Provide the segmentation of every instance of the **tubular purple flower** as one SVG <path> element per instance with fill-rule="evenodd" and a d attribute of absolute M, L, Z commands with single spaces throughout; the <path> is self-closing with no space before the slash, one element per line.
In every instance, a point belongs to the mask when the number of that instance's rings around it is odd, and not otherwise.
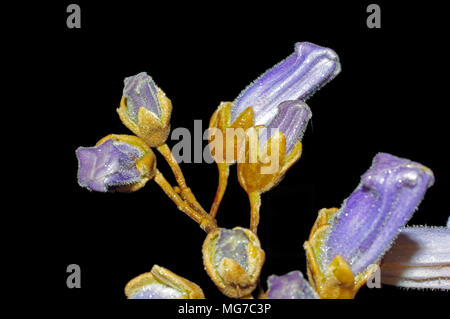
<path fill-rule="evenodd" d="M 400 227 L 404 226 L 411 217 L 424 196 L 426 191 L 434 182 L 434 177 L 431 170 L 417 163 L 385 153 L 379 153 L 374 159 L 371 168 L 362 176 L 361 181 L 356 189 L 344 203 L 331 222 L 329 234 L 325 240 L 322 254 L 323 266 L 330 263 L 336 255 L 341 255 L 349 264 L 353 273 L 357 274 L 366 269 L 369 265 L 378 261 L 390 246 L 398 234 Z"/>
<path fill-rule="evenodd" d="M 267 299 L 319 299 L 318 295 L 304 278 L 302 273 L 299 271 L 293 271 L 281 276 L 272 275 L 267 279 L 268 289 L 265 295 Z"/>
<path fill-rule="evenodd" d="M 375 156 L 371 167 L 362 177 L 360 183 L 353 193 L 346 199 L 340 209 L 325 209 L 321 210 L 311 232 L 309 240 L 305 244 L 308 260 L 308 273 L 312 285 L 322 298 L 353 298 L 358 290 L 371 274 L 376 271 L 378 262 L 391 245 L 401 229 L 412 216 L 424 196 L 426 191 L 434 182 L 434 177 L 431 170 L 418 163 L 384 153 L 380 153 Z"/>
<path fill-rule="evenodd" d="M 281 102 L 289 100 L 305 100 L 337 75 L 341 69 L 338 56 L 333 50 L 307 42 L 300 42 L 295 44 L 295 52 L 285 59 L 263 74 L 245 89 L 240 94 L 236 99 L 231 109 L 231 124 L 238 118 L 239 115 L 249 107 L 253 107 L 254 113 L 254 125 L 265 125 L 277 114 L 277 107 Z"/>
<path fill-rule="evenodd" d="M 408 227 L 402 229 L 398 237 L 392 247 L 386 254 L 381 263 L 381 279 L 382 283 L 400 287 L 413 288 L 426 288 L 446 290 L 450 290 L 450 229 L 447 227 Z"/>
<path fill-rule="evenodd" d="M 150 148 L 141 140 L 137 137 L 133 136 L 119 135 L 109 135 L 98 142 L 96 146 L 92 147 L 79 147 L 76 151 L 76 155 L 78 159 L 78 181 L 79 185 L 86 188 L 91 191 L 102 192 L 111 192 L 115 191 L 126 192 L 134 191 L 142 187 L 149 179 L 153 178 L 156 164 L 154 155 Z"/>
<path fill-rule="evenodd" d="M 312 116 L 311 110 L 307 104 L 301 101 L 295 100 L 291 101 L 286 101 L 281 103 L 278 107 L 278 114 L 266 127 L 260 130 L 259 135 L 259 142 L 260 150 L 264 149 L 264 146 L 267 142 L 276 132 L 281 131 L 285 137 L 286 141 L 286 154 L 288 155 L 292 150 L 297 142 L 302 140 L 305 131 L 308 123 Z"/>
<path fill-rule="evenodd" d="M 339 73 L 341 68 L 337 54 L 332 50 L 307 42 L 300 42 L 295 44 L 295 52 L 259 77 L 239 94 L 233 103 L 229 102 L 222 102 L 211 117 L 209 126 L 210 130 L 209 140 L 213 156 L 218 166 L 219 172 L 219 182 L 215 198 L 210 211 L 211 215 L 215 217 L 226 188 L 229 174 L 229 166 L 235 163 L 244 142 L 242 138 L 234 136 L 223 138 L 228 128 L 248 130 L 254 127 L 267 126 L 276 115 L 278 111 L 278 107 L 282 102 L 296 100 L 305 100 Z M 292 154 L 297 153 L 296 159 L 289 162 L 293 163 L 299 158 L 300 152 L 293 151 Z M 214 132 L 222 132 L 222 137 L 218 139 Z M 217 139 L 223 143 L 216 145 Z M 226 149 L 235 150 L 232 154 Z M 224 154 L 228 155 L 224 161 Z"/>

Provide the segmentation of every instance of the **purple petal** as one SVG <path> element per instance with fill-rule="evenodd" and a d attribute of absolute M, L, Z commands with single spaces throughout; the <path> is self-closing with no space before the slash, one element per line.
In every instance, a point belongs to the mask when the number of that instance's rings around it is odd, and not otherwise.
<path fill-rule="evenodd" d="M 168 286 L 158 283 L 153 283 L 148 285 L 144 286 L 136 293 L 129 298 L 131 299 L 182 299 L 183 292 Z"/>
<path fill-rule="evenodd" d="M 79 185 L 93 191 L 102 192 L 114 191 L 114 187 L 131 184 L 139 181 L 141 177 L 139 172 L 136 167 L 136 162 L 142 155 L 142 151 L 132 145 L 122 142 L 114 141 L 110 139 L 101 144 L 93 147 L 79 147 L 76 151 L 79 165 L 78 174 L 78 181 Z"/>
<path fill-rule="evenodd" d="M 312 116 L 311 111 L 307 104 L 301 101 L 285 101 L 278 106 L 279 111 L 277 115 L 267 126 L 260 131 L 259 140 L 261 150 L 267 142 L 267 140 L 279 130 L 283 133 L 286 139 L 286 154 L 289 154 L 295 145 L 297 141 L 301 141 L 309 121 Z"/>
<path fill-rule="evenodd" d="M 267 299 L 319 299 L 316 293 L 305 279 L 300 271 L 293 271 L 281 276 L 271 275 L 268 279 L 268 292 Z"/>
<path fill-rule="evenodd" d="M 414 288 L 426 288 L 450 290 L 450 229 L 445 227 L 410 227 L 401 229 L 401 232 L 391 248 L 383 259 L 381 267 L 381 277 L 382 283 L 403 287 Z"/>
<path fill-rule="evenodd" d="M 310 97 L 313 93 L 335 77 L 339 73 L 341 69 L 338 56 L 333 50 L 326 48 L 307 42 L 300 42 L 295 44 L 295 52 L 272 68 L 267 71 L 252 83 L 237 97 L 231 110 L 231 123 L 246 109 L 252 105 L 255 115 L 255 125 L 267 125 L 277 112 L 277 106 L 284 101 L 291 100 L 305 100 Z"/>
<path fill-rule="evenodd" d="M 157 97 L 157 91 L 156 86 L 152 78 L 145 73 L 146 72 L 142 72 L 137 75 L 125 78 L 124 83 L 123 96 L 126 97 L 128 110 L 130 117 L 133 121 L 137 122 L 140 107 L 143 107 L 150 111 L 154 114 L 159 118 L 161 117 L 161 110 L 158 98 Z"/>
<path fill-rule="evenodd" d="M 248 244 L 249 240 L 244 231 L 237 229 L 230 230 L 226 229 L 221 229 L 220 231 L 219 238 L 215 246 L 216 251 L 215 256 L 215 265 L 218 267 L 222 259 L 226 257 L 235 260 L 244 270 L 248 271 Z"/>
<path fill-rule="evenodd" d="M 329 231 L 322 248 L 322 267 L 326 267 L 336 255 L 342 256 L 349 264 L 355 275 L 366 269 L 369 265 L 378 261 L 389 247 L 399 232 L 400 227 L 404 226 L 411 217 L 425 194 L 427 188 L 433 184 L 434 177 L 431 171 L 420 164 L 385 153 L 380 153 L 374 158 L 371 168 L 362 176 L 361 181 L 357 188 L 343 204 L 332 220 Z"/>

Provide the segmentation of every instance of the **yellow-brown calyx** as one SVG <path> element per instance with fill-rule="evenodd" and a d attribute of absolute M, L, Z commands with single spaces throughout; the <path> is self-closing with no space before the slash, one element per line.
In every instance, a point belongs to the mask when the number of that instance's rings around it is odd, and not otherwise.
<path fill-rule="evenodd" d="M 276 132 L 267 142 L 265 147 L 261 151 L 258 138 L 258 130 L 255 128 L 250 128 L 246 136 L 244 147 L 240 148 L 238 167 L 238 177 L 240 184 L 247 193 L 262 193 L 267 191 L 274 187 L 282 178 L 288 169 L 300 158 L 302 150 L 302 143 L 298 140 L 290 153 L 286 155 L 286 139 L 281 131 Z"/>
<path fill-rule="evenodd" d="M 127 103 L 127 98 L 123 96 L 120 103 L 120 106 L 117 110 L 122 123 L 134 133 L 141 138 L 151 147 L 157 147 L 165 143 L 170 132 L 170 121 L 172 109 L 172 104 L 170 100 L 161 89 L 157 86 L 157 96 L 161 110 L 161 117 L 159 118 L 153 113 L 144 107 L 140 107 L 138 112 L 137 121 L 132 120 L 129 113 Z"/>
<path fill-rule="evenodd" d="M 205 269 L 212 280 L 223 294 L 232 298 L 242 298 L 248 296 L 256 288 L 261 270 L 263 264 L 265 260 L 265 253 L 261 248 L 259 240 L 256 235 L 246 228 L 236 227 L 231 230 L 224 230 L 228 232 L 235 232 L 244 237 L 246 242 L 246 262 L 245 268 L 236 260 L 223 255 L 223 251 L 219 251 L 217 246 L 221 233 L 224 229 L 216 228 L 208 234 L 204 242 L 202 250 L 203 258 Z M 238 256 L 238 258 L 244 258 L 245 256 Z"/>
<path fill-rule="evenodd" d="M 152 150 L 143 140 L 138 137 L 130 135 L 112 134 L 106 136 L 97 142 L 96 145 L 99 145 L 110 139 L 114 141 L 124 142 L 132 145 L 140 149 L 143 153 L 142 157 L 136 161 L 136 169 L 140 172 L 141 178 L 138 182 L 129 185 L 125 185 L 116 187 L 116 191 L 125 193 L 132 192 L 136 191 L 143 187 L 147 182 L 155 177 L 156 171 L 156 157 Z"/>
<path fill-rule="evenodd" d="M 216 162 L 217 163 L 226 163 L 230 165 L 236 162 L 238 150 L 245 137 L 245 131 L 253 126 L 254 118 L 253 108 L 249 107 L 239 115 L 239 117 L 231 124 L 231 108 L 233 104 L 232 102 L 221 102 L 219 106 L 210 119 L 209 128 L 209 141 L 212 155 Z"/>
<path fill-rule="evenodd" d="M 219 106 L 210 119 L 209 128 L 209 146 L 213 157 L 218 166 L 219 178 L 218 185 L 214 201 L 211 207 L 210 212 L 211 216 L 215 217 L 226 189 L 229 173 L 229 165 L 232 165 L 237 159 L 238 150 L 244 139 L 246 130 L 254 125 L 254 115 L 253 108 L 249 107 L 241 113 L 235 121 L 231 124 L 231 112 L 232 102 L 221 102 Z"/>
<path fill-rule="evenodd" d="M 177 275 L 165 268 L 155 265 L 154 265 L 150 272 L 144 273 L 130 280 L 125 287 L 125 293 L 128 298 L 131 298 L 144 288 L 154 284 L 162 285 L 173 289 L 180 298 L 181 299 L 205 299 L 202 289 L 196 284 L 184 278 Z M 156 299 L 162 299 L 160 297 Z"/>
<path fill-rule="evenodd" d="M 261 204 L 260 194 L 269 190 L 275 186 L 281 180 L 288 169 L 300 158 L 302 149 L 302 143 L 298 140 L 290 153 L 286 155 L 286 141 L 285 137 L 281 131 L 277 131 L 267 142 L 262 151 L 260 148 L 258 134 L 258 128 L 253 128 L 248 129 L 245 140 L 239 151 L 238 158 L 238 166 L 237 170 L 239 183 L 248 194 L 251 208 L 250 228 L 256 235 L 259 222 L 259 212 Z"/>
<path fill-rule="evenodd" d="M 361 273 L 355 276 L 352 272 L 350 266 L 341 256 L 337 255 L 326 267 L 321 266 L 322 244 L 325 237 L 330 226 L 329 223 L 333 216 L 337 213 L 338 209 L 334 208 L 326 209 L 324 208 L 319 211 L 318 217 L 312 228 L 309 239 L 304 244 L 307 260 L 307 268 L 308 278 L 311 285 L 322 299 L 353 299 L 358 291 L 365 282 L 374 274 L 377 269 L 377 265 L 372 265 Z"/>

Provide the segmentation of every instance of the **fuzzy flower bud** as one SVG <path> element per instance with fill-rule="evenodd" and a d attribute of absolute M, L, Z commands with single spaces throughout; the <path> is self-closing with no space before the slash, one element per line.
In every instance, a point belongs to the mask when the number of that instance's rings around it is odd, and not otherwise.
<path fill-rule="evenodd" d="M 119 109 L 117 111 L 123 124 L 129 128 L 134 133 L 145 141 L 150 147 L 156 147 L 164 144 L 170 131 L 170 120 L 172 108 L 171 102 L 160 88 L 157 87 L 152 78 L 144 72 L 142 72 L 134 76 L 129 77 L 124 80 L 124 87 L 123 94 Z"/>
<path fill-rule="evenodd" d="M 281 276 L 272 275 L 267 279 L 268 289 L 265 295 L 265 299 L 320 299 L 316 293 L 305 279 L 300 271 L 293 271 Z"/>
<path fill-rule="evenodd" d="M 194 283 L 182 277 L 181 277 L 166 269 L 157 265 L 154 265 L 150 272 L 139 275 L 127 283 L 125 290 L 126 296 L 130 299 L 204 299 L 204 295 L 202 289 Z"/>
<path fill-rule="evenodd" d="M 154 154 L 144 141 L 135 136 L 121 135 L 115 135 L 111 134 L 102 139 L 93 147 L 80 147 L 75 151 L 78 159 L 78 181 L 79 185 L 86 188 L 91 191 L 102 192 L 133 192 L 144 186 L 146 182 L 154 177 L 156 166 L 156 159 Z"/>
<path fill-rule="evenodd" d="M 261 248 L 259 240 L 250 230 L 239 227 L 236 227 L 231 230 L 221 228 L 217 228 L 208 234 L 204 242 L 202 251 L 203 255 L 203 263 L 208 274 L 216 285 L 226 296 L 234 298 L 240 298 L 249 295 L 256 287 L 265 256 L 264 252 Z"/>

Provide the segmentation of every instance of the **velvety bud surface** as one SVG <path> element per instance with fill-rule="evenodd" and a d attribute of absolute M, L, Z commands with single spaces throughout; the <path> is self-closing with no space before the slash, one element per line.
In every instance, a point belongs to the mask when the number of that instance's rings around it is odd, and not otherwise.
<path fill-rule="evenodd" d="M 246 271 L 248 271 L 248 242 L 249 240 L 243 230 L 237 229 L 221 229 L 220 231 L 219 238 L 215 246 L 216 250 L 215 257 L 215 265 L 218 266 L 222 260 L 226 257 L 234 260 Z"/>
<path fill-rule="evenodd" d="M 300 271 L 293 271 L 281 276 L 271 275 L 268 279 L 268 290 L 267 299 L 319 299 L 316 293 L 305 279 Z"/>
<path fill-rule="evenodd" d="M 295 52 L 285 59 L 263 74 L 252 83 L 237 97 L 231 110 L 231 122 L 233 122 L 243 111 L 249 107 L 253 107 L 255 125 L 266 125 L 277 113 L 277 106 L 284 101 L 291 100 L 305 100 L 339 73 L 341 69 L 338 56 L 333 50 L 307 42 L 300 42 L 295 44 Z"/>
<path fill-rule="evenodd" d="M 127 143 L 111 140 L 107 140 L 99 145 L 92 147 L 79 147 L 76 151 L 79 165 L 78 174 L 78 181 L 79 185 L 92 191 L 103 192 L 113 191 L 115 186 L 120 186 L 127 185 L 138 182 L 141 178 L 140 174 L 136 166 L 136 162 L 142 156 L 143 152 L 139 149 Z"/>
<path fill-rule="evenodd" d="M 295 100 L 291 101 L 287 101 L 283 102 L 278 106 L 279 112 L 272 121 L 268 124 L 266 128 L 261 129 L 259 136 L 259 140 L 260 150 L 267 142 L 278 130 L 282 132 L 286 139 L 286 154 L 289 154 L 295 145 L 297 141 L 301 141 L 302 139 L 308 123 L 312 116 L 312 112 L 307 104 L 301 101 Z"/>
<path fill-rule="evenodd" d="M 131 119 L 135 122 L 137 122 L 139 111 L 141 107 L 145 108 L 153 113 L 156 117 L 161 118 L 161 108 L 157 96 L 157 91 L 156 86 L 152 78 L 145 73 L 146 72 L 142 72 L 137 75 L 125 78 L 124 83 L 123 95 L 127 100 L 128 111 Z"/>
<path fill-rule="evenodd" d="M 159 283 L 153 283 L 143 287 L 137 292 L 129 299 L 182 299 L 182 292 L 170 287 L 164 285 Z"/>
<path fill-rule="evenodd" d="M 431 170 L 417 163 L 385 153 L 378 153 L 374 159 L 371 167 L 362 177 L 359 185 L 342 206 L 330 222 L 330 227 L 321 249 L 322 253 L 321 263 L 324 268 L 332 261 L 335 256 L 340 255 L 350 266 L 352 271 L 355 275 L 366 269 L 369 265 L 378 261 L 390 246 L 398 234 L 400 228 L 404 226 L 411 217 L 424 196 L 426 191 L 434 182 L 434 177 Z"/>

